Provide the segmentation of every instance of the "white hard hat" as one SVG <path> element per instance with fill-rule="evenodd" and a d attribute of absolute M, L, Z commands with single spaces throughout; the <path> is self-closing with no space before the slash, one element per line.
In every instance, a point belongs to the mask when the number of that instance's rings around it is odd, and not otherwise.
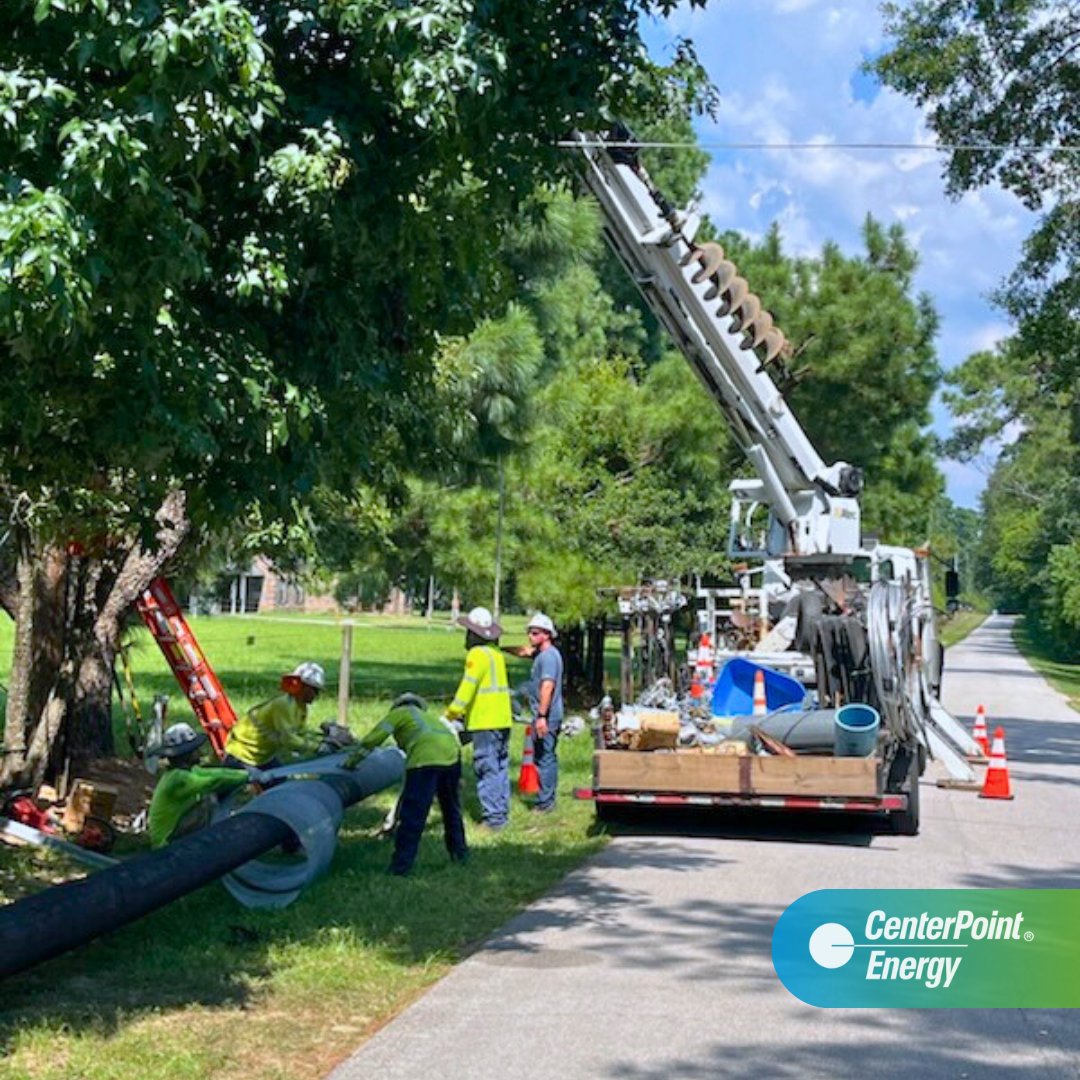
<path fill-rule="evenodd" d="M 162 756 L 169 757 L 181 757 L 201 747 L 207 740 L 207 736 L 202 733 L 197 733 L 187 722 L 179 722 L 171 725 L 165 730 L 161 745 L 156 752 Z"/>
<path fill-rule="evenodd" d="M 537 629 L 545 631 L 553 638 L 558 635 L 551 619 L 545 614 L 541 612 L 536 612 L 531 618 L 527 625 L 527 629 Z"/>
<path fill-rule="evenodd" d="M 297 666 L 292 675 L 305 685 L 322 692 L 325 688 L 325 675 L 322 666 L 315 662 L 308 661 Z"/>
<path fill-rule="evenodd" d="M 484 607 L 474 607 L 467 615 L 458 618 L 458 624 L 480 637 L 489 641 L 497 640 L 501 636 L 502 628 L 495 620 L 490 610 Z"/>

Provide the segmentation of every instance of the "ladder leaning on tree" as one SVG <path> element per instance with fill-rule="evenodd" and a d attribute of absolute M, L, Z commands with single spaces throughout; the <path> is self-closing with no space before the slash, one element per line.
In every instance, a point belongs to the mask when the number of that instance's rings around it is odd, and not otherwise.
<path fill-rule="evenodd" d="M 191 630 L 166 580 L 159 577 L 153 581 L 137 602 L 138 611 L 161 650 L 217 755 L 223 756 L 226 739 L 230 728 L 236 723 L 237 717 L 221 683 Z"/>

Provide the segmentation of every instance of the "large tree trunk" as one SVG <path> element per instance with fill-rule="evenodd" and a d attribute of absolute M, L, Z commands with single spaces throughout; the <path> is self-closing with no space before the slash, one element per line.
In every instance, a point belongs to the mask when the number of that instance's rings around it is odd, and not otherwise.
<path fill-rule="evenodd" d="M 124 615 L 168 559 L 175 554 L 188 530 L 182 496 L 174 493 L 159 510 L 156 543 L 149 547 L 106 543 L 87 551 L 74 543 L 62 548 L 23 528 L 18 535 L 14 575 L 0 581 L 0 603 L 15 620 L 15 644 L 5 723 L 3 764 L 0 770 L 0 785 L 34 786 L 60 772 L 67 758 L 78 764 L 114 752 L 111 715 L 112 671 Z"/>

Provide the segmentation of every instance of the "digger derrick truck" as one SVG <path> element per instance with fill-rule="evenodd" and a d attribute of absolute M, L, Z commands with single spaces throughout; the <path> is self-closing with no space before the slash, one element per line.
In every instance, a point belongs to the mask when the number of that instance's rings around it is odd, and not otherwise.
<path fill-rule="evenodd" d="M 695 241 L 701 218 L 694 207 L 679 211 L 657 188 L 642 165 L 630 133 L 618 129 L 606 138 L 576 132 L 571 141 L 585 184 L 601 209 L 605 239 L 722 414 L 758 477 L 733 480 L 729 556 L 755 562 L 759 577 L 763 616 L 777 615 L 790 634 L 772 639 L 772 651 L 753 650 L 754 660 L 794 675 L 815 689 L 821 709 L 863 701 L 879 710 L 882 728 L 876 754 L 868 759 L 816 757 L 735 759 L 714 755 L 634 754 L 597 747 L 593 789 L 581 794 L 594 799 L 600 815 L 627 803 L 760 806 L 793 809 L 887 812 L 898 832 L 918 831 L 918 780 L 929 756 L 942 762 L 955 782 L 972 782 L 979 747 L 939 702 L 943 658 L 931 594 L 930 551 L 863 542 L 858 497 L 864 484 L 861 470 L 847 462 L 825 463 L 809 439 L 770 374 L 790 353 L 782 333 L 718 243 Z"/>

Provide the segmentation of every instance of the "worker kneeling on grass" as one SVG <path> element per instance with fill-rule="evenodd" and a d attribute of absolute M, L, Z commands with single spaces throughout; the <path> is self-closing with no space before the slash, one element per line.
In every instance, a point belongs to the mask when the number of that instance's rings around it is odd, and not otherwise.
<path fill-rule="evenodd" d="M 314 751 L 318 736 L 305 730 L 308 707 L 325 687 L 325 676 L 322 666 L 310 661 L 301 664 L 292 672 L 281 677 L 281 694 L 252 708 L 230 730 L 226 741 L 224 763 L 229 767 L 267 769 L 282 765 L 282 756 L 290 752 Z"/>
<path fill-rule="evenodd" d="M 205 767 L 198 764 L 201 749 L 208 742 L 205 734 L 195 732 L 189 724 L 181 722 L 172 725 L 165 731 L 162 744 L 154 753 L 166 760 L 168 767 L 156 785 L 148 811 L 148 830 L 152 847 L 157 848 L 208 825 L 213 817 L 217 795 L 233 791 L 253 779 L 248 770 L 222 767 Z"/>
<path fill-rule="evenodd" d="M 448 723 L 430 715 L 425 701 L 416 695 L 406 694 L 398 698 L 389 714 L 360 741 L 359 748 L 346 761 L 346 767 L 354 768 L 376 747 L 391 736 L 406 756 L 405 782 L 400 802 L 394 852 L 389 871 L 392 875 L 405 875 L 409 873 L 417 855 L 420 841 L 433 801 L 437 796 L 442 814 L 446 848 L 454 862 L 465 862 L 468 856 L 461 805 L 461 749 L 457 735 Z"/>

